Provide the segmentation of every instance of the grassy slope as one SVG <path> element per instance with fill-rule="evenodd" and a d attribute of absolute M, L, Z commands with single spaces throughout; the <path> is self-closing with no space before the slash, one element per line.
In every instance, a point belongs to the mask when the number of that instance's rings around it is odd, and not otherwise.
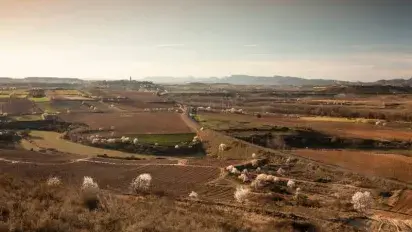
<path fill-rule="evenodd" d="M 148 157 L 148 156 L 112 150 L 97 148 L 84 145 L 72 142 L 66 140 L 60 139 L 60 134 L 55 132 L 39 131 L 32 131 L 31 133 L 33 144 L 26 140 L 23 140 L 21 144 L 22 144 L 23 148 L 28 149 L 32 149 L 36 150 L 40 148 L 51 148 L 66 153 L 70 153 L 82 155 L 93 156 L 106 154 L 109 156 L 124 157 L 128 157 L 132 155 L 135 156 Z"/>

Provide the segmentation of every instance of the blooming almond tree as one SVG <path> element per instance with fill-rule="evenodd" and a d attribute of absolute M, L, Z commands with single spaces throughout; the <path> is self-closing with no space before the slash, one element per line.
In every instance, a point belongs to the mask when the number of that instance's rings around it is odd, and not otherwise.
<path fill-rule="evenodd" d="M 364 192 L 356 192 L 352 197 L 352 202 L 354 209 L 360 212 L 365 213 L 371 209 L 373 204 L 373 199 L 370 192 L 366 191 Z"/>
<path fill-rule="evenodd" d="M 82 192 L 82 196 L 84 204 L 90 209 L 88 210 L 94 210 L 98 208 L 98 204 L 99 202 L 98 197 L 99 191 L 99 187 L 97 183 L 91 177 L 85 176 L 81 187 Z"/>
<path fill-rule="evenodd" d="M 247 200 L 250 195 L 250 189 L 246 187 L 242 186 L 238 186 L 236 189 L 235 194 L 234 192 L 234 197 L 239 203 L 243 203 L 247 201 Z"/>
<path fill-rule="evenodd" d="M 152 179 L 151 175 L 147 173 L 145 173 L 140 175 L 133 180 L 131 184 L 131 189 L 134 193 L 138 193 L 143 191 L 147 191 L 150 188 Z"/>
<path fill-rule="evenodd" d="M 296 184 L 294 180 L 290 179 L 289 181 L 288 179 L 287 186 L 289 188 L 294 188 Z"/>
<path fill-rule="evenodd" d="M 198 200 L 198 193 L 197 193 L 193 191 L 189 194 L 189 198 L 193 200 Z"/>
<path fill-rule="evenodd" d="M 94 181 L 92 177 L 86 176 L 85 176 L 83 180 L 83 183 L 81 189 L 85 192 L 94 193 L 98 193 L 99 189 L 98 183 Z"/>
<path fill-rule="evenodd" d="M 61 184 L 61 180 L 57 177 L 50 177 L 47 181 L 47 185 L 50 186 L 59 186 Z"/>

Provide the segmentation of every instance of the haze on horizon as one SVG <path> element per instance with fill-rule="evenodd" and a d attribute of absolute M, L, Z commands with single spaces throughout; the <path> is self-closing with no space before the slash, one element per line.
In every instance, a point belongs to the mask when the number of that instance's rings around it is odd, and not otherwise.
<path fill-rule="evenodd" d="M 412 74 L 412 1 L 406 0 L 215 0 L 87 0 L 0 0 L 0 77 L 49 76 L 116 79 L 129 77 L 162 76 L 226 76 L 234 74 L 269 76 L 278 75 L 329 79 L 370 81 L 393 78 L 410 78 Z"/>

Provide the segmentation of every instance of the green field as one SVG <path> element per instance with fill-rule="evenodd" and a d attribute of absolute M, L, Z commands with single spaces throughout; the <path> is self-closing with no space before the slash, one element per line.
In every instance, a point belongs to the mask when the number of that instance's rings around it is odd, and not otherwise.
<path fill-rule="evenodd" d="M 46 97 L 36 98 L 30 97 L 29 100 L 30 100 L 37 103 L 44 102 L 49 102 L 50 100 L 50 98 Z"/>
<path fill-rule="evenodd" d="M 173 146 L 177 144 L 179 144 L 183 142 L 191 142 L 196 134 L 192 133 L 185 133 L 183 134 L 143 134 L 131 136 L 132 137 L 137 137 L 141 143 L 152 144 L 158 143 L 160 145 L 169 146 Z"/>

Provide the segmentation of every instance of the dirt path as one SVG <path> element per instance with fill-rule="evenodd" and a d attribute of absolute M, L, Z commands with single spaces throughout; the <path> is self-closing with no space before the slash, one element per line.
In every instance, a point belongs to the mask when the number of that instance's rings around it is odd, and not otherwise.
<path fill-rule="evenodd" d="M 188 108 L 181 105 L 180 104 L 179 108 L 183 111 L 180 116 L 184 122 L 193 132 L 198 133 L 198 132 L 200 129 L 200 125 L 191 118 L 190 119 L 189 113 L 187 109 Z"/>
<path fill-rule="evenodd" d="M 185 165 L 175 164 L 149 163 L 151 162 L 145 163 L 126 163 L 114 162 L 98 160 L 90 158 L 87 158 L 77 159 L 65 162 L 46 162 L 48 163 L 43 162 L 27 161 L 8 159 L 2 158 L 0 156 L 0 162 L 4 162 L 14 164 L 32 164 L 45 166 L 50 165 L 50 166 L 59 165 L 66 165 L 81 162 L 100 164 L 114 165 L 123 166 L 182 166 L 186 167 L 207 168 L 216 168 L 218 167 L 207 165 L 193 165 L 187 164 Z"/>

